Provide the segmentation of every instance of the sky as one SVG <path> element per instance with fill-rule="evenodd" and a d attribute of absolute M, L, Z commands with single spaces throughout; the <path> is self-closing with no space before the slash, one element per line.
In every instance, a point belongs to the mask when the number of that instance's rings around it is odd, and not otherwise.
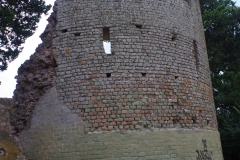
<path fill-rule="evenodd" d="M 7 70 L 3 72 L 0 72 L 0 79 L 1 83 L 0 88 L 0 97 L 3 98 L 12 98 L 14 89 L 15 89 L 16 85 L 16 81 L 15 77 L 17 74 L 17 70 L 21 65 L 21 64 L 25 62 L 25 60 L 29 59 L 30 55 L 34 53 L 37 46 L 42 42 L 40 38 L 39 37 L 41 33 L 43 33 L 44 30 L 47 24 L 47 22 L 46 20 L 49 16 L 51 12 L 52 11 L 50 11 L 47 16 L 43 15 L 38 25 L 38 28 L 34 34 L 34 35 L 27 39 L 24 45 L 24 49 L 23 50 L 20 54 L 17 59 L 10 63 Z M 46 4 L 50 4 L 53 5 L 55 0 L 45 0 L 46 2 Z M 240 7 L 240 0 L 235 0 L 238 7 L 239 5 Z"/>

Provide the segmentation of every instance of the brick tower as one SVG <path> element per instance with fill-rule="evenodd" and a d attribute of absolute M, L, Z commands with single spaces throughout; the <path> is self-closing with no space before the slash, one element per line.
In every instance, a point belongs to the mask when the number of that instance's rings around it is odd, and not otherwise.
<path fill-rule="evenodd" d="M 202 160 L 206 159 L 223 160 L 215 112 L 208 61 L 200 10 L 199 0 L 57 0 L 45 31 L 41 36 L 43 42 L 36 50 L 35 54 L 19 68 L 17 80 L 18 84 L 15 91 L 13 112 L 11 116 L 11 125 L 20 142 L 22 151 L 28 160 L 78 159 L 85 160 L 102 159 L 113 160 L 117 159 L 128 160 L 138 159 L 175 160 Z M 111 45 L 109 51 L 104 51 L 103 42 Z"/>

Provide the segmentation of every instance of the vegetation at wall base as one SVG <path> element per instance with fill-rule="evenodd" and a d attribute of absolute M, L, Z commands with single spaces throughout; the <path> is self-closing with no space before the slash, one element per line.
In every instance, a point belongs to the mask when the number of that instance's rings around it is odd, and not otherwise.
<path fill-rule="evenodd" d="M 25 42 L 25 40 L 33 34 L 37 27 L 37 23 L 39 22 L 42 13 L 46 14 L 50 9 L 52 5 L 45 5 L 45 0 L 1 0 L 0 5 L 0 71 L 3 71 L 7 69 L 8 63 L 16 59 L 23 48 L 21 45 Z"/>
<path fill-rule="evenodd" d="M 240 154 L 239 150 L 240 146 L 240 116 L 238 107 L 240 103 L 240 7 L 237 7 L 233 1 L 229 0 L 200 0 L 203 19 L 205 33 L 209 59 L 211 73 L 212 83 L 214 90 L 214 98 L 216 107 L 217 115 L 221 137 L 223 152 L 225 160 L 240 160 Z"/>

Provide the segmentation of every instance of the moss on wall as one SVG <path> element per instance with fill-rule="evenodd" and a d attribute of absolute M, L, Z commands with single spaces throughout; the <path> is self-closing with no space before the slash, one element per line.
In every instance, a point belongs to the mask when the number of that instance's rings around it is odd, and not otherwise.
<path fill-rule="evenodd" d="M 24 160 L 23 156 L 20 149 L 14 141 L 13 138 L 9 137 L 5 137 L 5 135 L 3 139 L 0 134 L 0 149 L 5 152 L 4 153 L 0 155 L 0 160 Z"/>

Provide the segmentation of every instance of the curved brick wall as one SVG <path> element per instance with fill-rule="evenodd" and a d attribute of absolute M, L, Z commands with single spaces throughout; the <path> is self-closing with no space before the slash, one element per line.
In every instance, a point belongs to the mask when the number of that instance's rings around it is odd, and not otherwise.
<path fill-rule="evenodd" d="M 201 17 L 199 9 L 199 4 L 195 1 L 188 2 L 184 0 L 174 1 L 154 1 L 150 0 L 132 1 L 101 1 L 91 0 L 85 1 L 81 0 L 76 3 L 72 1 L 58 1 L 58 17 L 56 47 L 56 51 L 59 55 L 57 73 L 57 88 L 60 100 L 81 117 L 89 124 L 85 131 L 105 130 L 138 129 L 155 127 L 160 128 L 164 127 L 171 128 L 178 126 L 185 128 L 207 128 L 216 129 L 217 125 L 212 94 L 211 82 L 209 76 L 208 62 L 201 21 Z M 109 55 L 105 54 L 103 46 L 103 28 L 109 28 L 113 55 Z M 107 74 L 112 74 L 107 79 Z"/>
<path fill-rule="evenodd" d="M 151 159 L 167 159 L 171 160 L 202 159 L 206 158 L 222 160 L 221 147 L 216 118 L 207 56 L 199 4 L 198 0 L 90 0 L 57 0 L 54 10 L 54 23 L 47 34 L 50 39 L 51 45 L 47 47 L 46 53 L 54 56 L 54 64 L 48 67 L 55 72 L 48 80 L 48 86 L 41 90 L 41 95 L 37 95 L 32 102 L 25 93 L 19 100 L 18 92 L 15 93 L 15 104 L 21 104 L 21 106 L 15 105 L 12 121 L 21 144 L 24 153 L 28 159 Z M 110 41 L 112 54 L 106 54 L 103 47 L 103 40 Z M 31 104 L 26 113 L 20 112 L 25 104 Z M 34 75 L 44 71 L 40 68 L 34 68 Z M 33 85 L 28 85 L 34 90 L 38 88 L 32 80 Z M 29 75 L 22 66 L 22 75 Z M 25 80 L 18 79 L 19 86 Z M 38 57 L 38 51 L 34 57 Z"/>

